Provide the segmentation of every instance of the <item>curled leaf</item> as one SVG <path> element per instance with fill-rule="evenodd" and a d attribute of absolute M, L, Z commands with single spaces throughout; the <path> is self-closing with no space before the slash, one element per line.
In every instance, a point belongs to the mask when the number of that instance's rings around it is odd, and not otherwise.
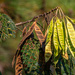
<path fill-rule="evenodd" d="M 23 45 L 27 37 L 29 37 L 32 33 L 36 22 L 34 22 L 31 27 L 30 27 L 28 31 L 23 37 L 19 44 L 16 52 L 13 58 L 12 65 L 13 66 L 16 58 L 19 53 L 20 52 Z"/>

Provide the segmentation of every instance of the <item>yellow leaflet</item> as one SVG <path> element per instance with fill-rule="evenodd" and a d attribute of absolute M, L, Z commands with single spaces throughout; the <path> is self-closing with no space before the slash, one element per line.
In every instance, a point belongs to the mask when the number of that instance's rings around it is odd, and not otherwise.
<path fill-rule="evenodd" d="M 67 16 L 65 17 L 72 21 L 72 23 L 74 23 L 75 25 L 75 19 L 71 19 L 71 18 Z"/>
<path fill-rule="evenodd" d="M 54 51 L 54 57 L 58 56 L 58 44 L 59 46 L 58 39 L 57 30 L 57 26 L 55 22 L 54 27 L 54 32 L 53 36 L 54 48 L 55 46 Z"/>
<path fill-rule="evenodd" d="M 54 28 L 53 38 L 54 48 L 54 64 L 56 65 L 58 61 L 58 57 L 57 59 L 59 53 L 58 52 L 58 48 L 59 44 L 58 39 L 57 26 L 55 21 Z"/>
<path fill-rule="evenodd" d="M 67 20 L 67 27 L 69 40 L 70 40 L 74 48 L 75 48 L 75 31 L 71 22 L 66 18 Z"/>
<path fill-rule="evenodd" d="M 66 41 L 67 41 L 66 39 L 65 44 L 65 54 L 61 56 L 64 58 L 67 60 L 68 60 L 67 48 L 68 46 Z"/>
<path fill-rule="evenodd" d="M 73 57 L 74 57 L 75 53 L 75 31 L 70 21 L 66 18 L 67 22 L 67 29 L 66 27 L 67 31 L 68 39 L 68 43 L 69 49 Z"/>
<path fill-rule="evenodd" d="M 68 39 L 66 26 L 64 21 L 63 23 L 64 30 L 65 40 L 65 54 L 63 55 L 63 59 L 64 57 L 67 61 L 68 60 L 68 56 L 67 52 L 68 44 L 67 46 L 68 42 Z"/>
<path fill-rule="evenodd" d="M 45 47 L 45 61 L 48 61 L 52 54 L 51 47 L 51 40 L 50 40 Z"/>
<path fill-rule="evenodd" d="M 48 27 L 47 34 L 46 44 L 47 43 L 48 43 L 52 34 L 53 28 L 53 17 Z"/>
<path fill-rule="evenodd" d="M 61 48 L 60 49 L 64 50 L 62 51 L 64 55 L 65 44 L 64 31 L 63 27 L 62 26 L 62 22 L 57 18 L 56 22 L 57 26 L 58 34 L 60 45 Z"/>

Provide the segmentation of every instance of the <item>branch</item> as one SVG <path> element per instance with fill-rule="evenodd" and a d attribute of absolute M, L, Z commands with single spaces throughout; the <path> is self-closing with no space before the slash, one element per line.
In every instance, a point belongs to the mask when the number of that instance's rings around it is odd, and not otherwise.
<path fill-rule="evenodd" d="M 35 21 L 35 19 L 40 18 L 38 17 L 42 17 L 51 13 L 52 12 L 53 12 L 59 8 L 57 7 L 48 12 L 43 14 L 41 14 L 32 18 L 32 19 L 24 22 L 16 23 L 15 25 L 17 26 L 22 25 L 28 23 Z"/>

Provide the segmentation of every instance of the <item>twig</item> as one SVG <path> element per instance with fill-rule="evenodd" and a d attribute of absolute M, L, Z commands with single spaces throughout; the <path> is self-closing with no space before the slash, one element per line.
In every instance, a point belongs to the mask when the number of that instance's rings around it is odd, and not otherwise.
<path fill-rule="evenodd" d="M 16 27 L 16 28 L 22 32 L 22 30 L 20 28 Z"/>
<path fill-rule="evenodd" d="M 22 25 L 28 23 L 35 21 L 35 19 L 40 18 L 38 17 L 42 17 L 51 13 L 52 12 L 53 12 L 59 8 L 57 7 L 48 12 L 43 14 L 41 14 L 38 16 L 33 17 L 32 19 L 24 22 L 16 23 L 15 25 L 17 26 Z"/>
<path fill-rule="evenodd" d="M 42 29 L 43 27 L 39 24 L 41 23 L 36 22 Z"/>

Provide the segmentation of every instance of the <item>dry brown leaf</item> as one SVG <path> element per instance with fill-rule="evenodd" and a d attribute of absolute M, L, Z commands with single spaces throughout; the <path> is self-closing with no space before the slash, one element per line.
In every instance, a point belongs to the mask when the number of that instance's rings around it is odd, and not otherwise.
<path fill-rule="evenodd" d="M 45 40 L 45 36 L 43 34 L 41 30 L 37 25 L 36 23 L 34 28 L 37 36 L 39 40 L 41 45 L 42 45 L 42 44 Z"/>
<path fill-rule="evenodd" d="M 22 32 L 22 36 L 24 36 L 25 35 L 27 30 L 25 26 Z"/>
<path fill-rule="evenodd" d="M 65 53 L 66 54 L 61 56 L 67 60 L 68 60 L 68 55 L 69 54 Z"/>
<path fill-rule="evenodd" d="M 42 45 L 42 44 L 45 40 L 45 36 L 43 34 L 41 30 L 37 25 L 35 21 L 29 29 L 27 33 L 25 35 L 26 27 L 25 27 L 23 31 L 24 35 L 18 46 L 17 50 L 14 57 L 12 63 L 12 67 L 14 64 L 16 58 L 15 72 L 15 75 L 18 75 L 22 73 L 23 63 L 22 65 L 21 56 L 20 58 L 21 54 L 20 56 L 19 54 L 22 48 L 25 43 L 25 41 L 32 33 L 34 28 L 36 33 L 36 34 L 39 40 L 41 45 Z M 19 55 L 19 56 L 18 57 L 18 55 Z"/>
<path fill-rule="evenodd" d="M 23 63 L 22 65 L 21 55 L 19 55 L 16 60 L 15 69 L 15 75 L 22 75 Z"/>
<path fill-rule="evenodd" d="M 12 63 L 12 67 L 13 67 L 15 60 L 19 52 L 20 52 L 23 45 L 27 37 L 28 37 L 32 34 L 34 27 L 36 23 L 37 22 L 34 22 L 31 27 L 30 27 L 28 31 L 23 37 L 19 44 L 16 52 L 13 59 Z"/>

